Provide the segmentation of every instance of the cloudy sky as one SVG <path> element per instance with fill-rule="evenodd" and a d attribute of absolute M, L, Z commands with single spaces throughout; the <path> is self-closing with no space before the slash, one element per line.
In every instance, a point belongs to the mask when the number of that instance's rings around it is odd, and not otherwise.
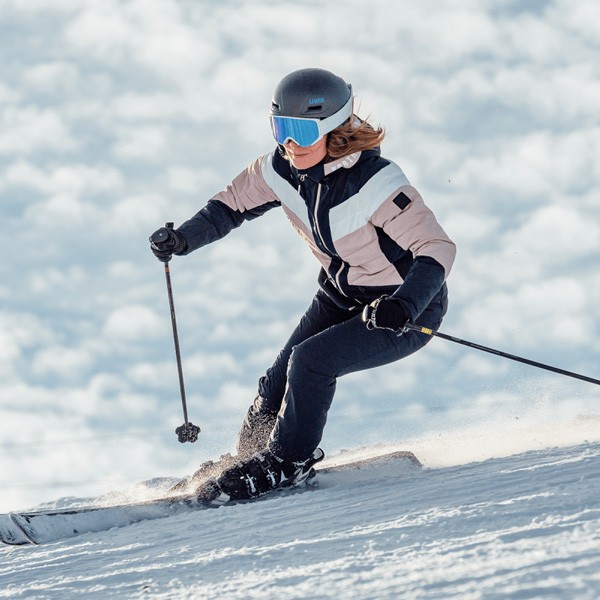
<path fill-rule="evenodd" d="M 246 225 L 221 242 L 171 263 L 191 421 L 203 427 L 198 443 L 179 445 L 173 430 L 182 420 L 163 269 L 148 250 L 147 236 L 166 221 L 183 222 L 256 157 L 274 148 L 266 115 L 274 85 L 289 71 L 310 65 L 334 70 L 353 84 L 360 115 L 387 127 L 383 153 L 400 164 L 458 246 L 458 255 L 450 280 L 451 306 L 442 329 L 447 333 L 598 378 L 600 359 L 600 162 L 600 6 L 594 1 L 391 0 L 367 5 L 359 1 L 193 0 L 0 0 L 0 211 L 4 239 L 0 275 L 0 511 L 31 505 L 62 494 L 88 495 L 158 475 L 182 475 L 201 461 L 232 449 L 239 422 L 255 393 L 256 381 L 271 362 L 316 290 L 317 264 L 278 210 Z M 600 414 L 599 388 L 435 339 L 424 351 L 398 364 L 341 379 L 323 444 L 326 452 L 378 442 L 437 439 L 471 426 L 488 436 L 517 422 L 548 423 L 542 432 L 518 434 L 525 448 L 552 441 L 554 419 L 567 429 Z"/>

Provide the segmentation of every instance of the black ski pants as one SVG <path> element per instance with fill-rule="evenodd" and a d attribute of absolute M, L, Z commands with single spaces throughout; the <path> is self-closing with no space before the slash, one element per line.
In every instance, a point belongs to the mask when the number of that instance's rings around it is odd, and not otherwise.
<path fill-rule="evenodd" d="M 390 330 L 378 329 L 368 330 L 358 310 L 352 311 L 340 308 L 320 289 L 272 366 L 259 381 L 258 395 L 248 414 L 259 416 L 277 415 L 268 445 L 276 455 L 294 461 L 307 459 L 321 441 L 329 409 L 335 393 L 337 378 L 346 374 L 376 367 L 397 361 L 419 350 L 430 340 L 432 336 L 410 331 L 400 335 Z M 417 324 L 434 329 L 439 327 L 447 307 L 446 285 L 417 320 Z"/>

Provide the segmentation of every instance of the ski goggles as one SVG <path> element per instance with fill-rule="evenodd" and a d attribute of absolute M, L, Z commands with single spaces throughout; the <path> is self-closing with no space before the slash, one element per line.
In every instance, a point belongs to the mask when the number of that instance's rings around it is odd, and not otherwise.
<path fill-rule="evenodd" d="M 323 136 L 332 131 L 352 115 L 352 94 L 346 104 L 338 111 L 332 115 L 323 119 L 303 118 L 280 116 L 271 116 L 270 118 L 273 134 L 278 144 L 283 144 L 290 140 L 302 147 L 307 147 L 312 145 L 319 141 Z"/>

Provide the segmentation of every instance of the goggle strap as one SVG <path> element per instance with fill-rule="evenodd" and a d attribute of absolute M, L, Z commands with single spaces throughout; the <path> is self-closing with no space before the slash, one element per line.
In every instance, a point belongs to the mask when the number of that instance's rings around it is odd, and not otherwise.
<path fill-rule="evenodd" d="M 343 107 L 335 113 L 324 119 L 318 121 L 319 134 L 322 136 L 332 131 L 347 120 L 352 115 L 352 93 L 349 99 Z"/>

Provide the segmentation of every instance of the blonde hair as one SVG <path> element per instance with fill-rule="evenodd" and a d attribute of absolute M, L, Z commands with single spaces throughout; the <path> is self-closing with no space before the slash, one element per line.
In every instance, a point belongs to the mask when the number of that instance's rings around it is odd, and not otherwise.
<path fill-rule="evenodd" d="M 338 159 L 353 153 L 372 149 L 380 146 L 385 136 L 385 131 L 382 127 L 375 128 L 371 125 L 366 120 L 362 120 L 353 114 L 348 120 L 328 134 L 327 143 L 327 156 L 331 159 Z"/>

